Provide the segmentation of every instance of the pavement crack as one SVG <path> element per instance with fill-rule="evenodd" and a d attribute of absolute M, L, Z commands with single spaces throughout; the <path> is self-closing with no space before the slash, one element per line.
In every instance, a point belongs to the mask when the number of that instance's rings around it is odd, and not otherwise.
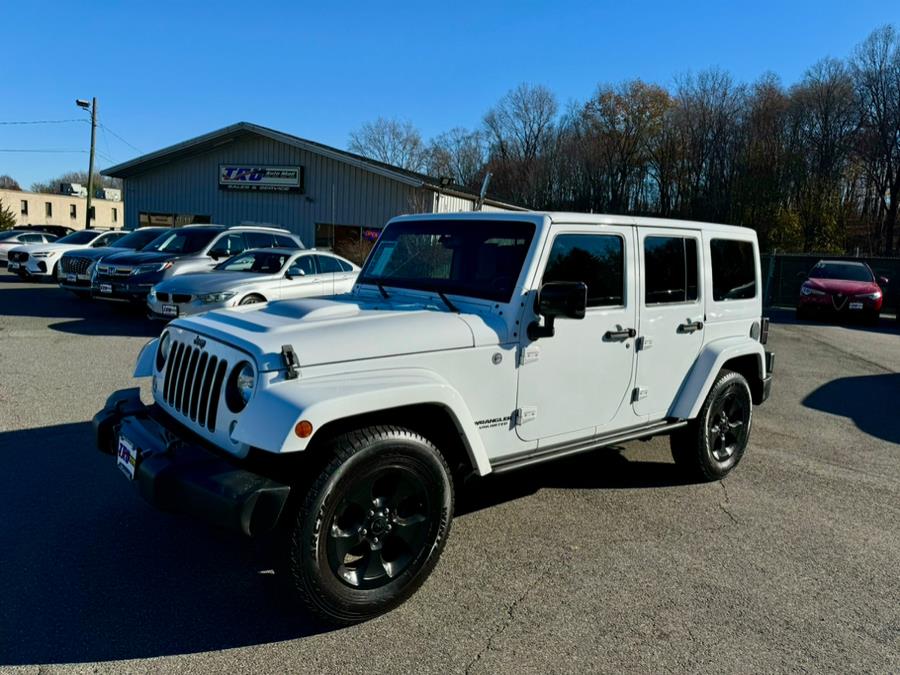
<path fill-rule="evenodd" d="M 491 633 L 481 650 L 472 658 L 466 666 L 465 671 L 466 675 L 468 675 L 471 671 L 487 652 L 493 650 L 495 642 L 509 627 L 513 623 L 517 609 L 540 583 L 547 570 L 546 568 L 540 571 L 535 582 L 529 585 L 520 596 L 513 600 L 506 608 L 506 616 L 502 623 Z"/>
<path fill-rule="evenodd" d="M 730 519 L 735 525 L 740 525 L 739 521 L 735 515 L 731 511 L 729 507 L 730 505 L 730 498 L 724 481 L 720 480 L 719 483 L 724 494 L 724 502 L 719 503 L 720 508 Z"/>

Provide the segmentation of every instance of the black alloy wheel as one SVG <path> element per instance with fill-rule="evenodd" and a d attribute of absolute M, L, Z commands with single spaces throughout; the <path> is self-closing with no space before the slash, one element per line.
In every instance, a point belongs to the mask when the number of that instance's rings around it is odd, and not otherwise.
<path fill-rule="evenodd" d="M 327 526 L 329 566 L 334 574 L 352 587 L 362 589 L 378 588 L 391 581 L 408 568 L 411 562 L 421 555 L 427 542 L 429 524 L 439 517 L 429 496 L 426 482 L 415 472 L 399 467 L 383 467 L 360 477 L 347 487 Z"/>
<path fill-rule="evenodd" d="M 292 488 L 301 497 L 287 525 L 283 578 L 307 608 L 331 624 L 346 625 L 370 619 L 397 607 L 418 589 L 436 565 L 448 536 L 453 513 L 454 499 L 450 469 L 440 451 L 426 438 L 403 427 L 376 425 L 338 435 L 312 450 L 325 464 L 321 470 Z"/>
<path fill-rule="evenodd" d="M 723 369 L 714 382 L 698 415 L 685 427 L 673 433 L 670 439 L 671 451 L 676 464 L 690 480 L 707 481 L 719 480 L 729 473 L 740 461 L 748 444 L 752 419 L 752 398 L 749 384 L 742 374 Z"/>

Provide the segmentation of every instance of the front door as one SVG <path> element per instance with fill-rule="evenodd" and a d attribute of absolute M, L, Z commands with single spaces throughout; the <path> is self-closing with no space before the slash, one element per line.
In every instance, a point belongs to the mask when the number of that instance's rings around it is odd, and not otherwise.
<path fill-rule="evenodd" d="M 520 355 L 517 424 L 517 433 L 524 441 L 540 440 L 549 444 L 592 435 L 609 422 L 628 401 L 632 378 L 637 305 L 634 275 L 634 232 L 631 227 L 595 226 L 561 227 L 543 253 L 540 269 L 544 270 L 541 281 L 584 281 L 588 287 L 587 311 L 584 320 L 556 319 L 554 336 L 531 341 L 523 329 Z"/>
<path fill-rule="evenodd" d="M 288 275 L 281 282 L 280 299 L 290 299 L 319 296 L 326 294 L 323 275 L 318 274 L 315 263 L 315 255 L 302 255 L 293 261 L 288 270 Z"/>
<path fill-rule="evenodd" d="M 648 417 L 652 420 L 665 417 L 703 345 L 705 316 L 702 303 L 700 277 L 702 248 L 698 231 L 664 228 L 638 228 L 641 281 L 637 374 L 633 396 L 635 414 Z"/>

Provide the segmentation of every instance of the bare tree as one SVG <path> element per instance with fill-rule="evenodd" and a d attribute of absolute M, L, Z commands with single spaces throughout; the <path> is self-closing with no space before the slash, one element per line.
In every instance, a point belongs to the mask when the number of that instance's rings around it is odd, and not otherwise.
<path fill-rule="evenodd" d="M 850 69 L 858 99 L 860 122 L 859 142 L 856 147 L 871 189 L 866 190 L 874 204 L 873 215 L 885 254 L 892 255 L 895 249 L 894 242 L 900 198 L 900 38 L 892 26 L 884 26 L 871 34 L 856 50 L 850 62 Z"/>
<path fill-rule="evenodd" d="M 546 165 L 543 153 L 551 148 L 556 140 L 555 122 L 558 108 L 555 97 L 549 89 L 541 85 L 535 86 L 523 83 L 506 94 L 484 117 L 484 126 L 490 148 L 490 168 L 495 175 L 493 185 L 517 200 L 532 207 L 539 203 L 539 195 L 546 194 Z"/>
<path fill-rule="evenodd" d="M 448 176 L 458 184 L 473 189 L 477 188 L 483 176 L 485 164 L 487 159 L 486 146 L 483 133 L 479 131 L 470 131 L 459 126 L 432 139 L 429 145 L 427 172 L 434 177 Z"/>
<path fill-rule="evenodd" d="M 411 171 L 424 171 L 427 158 L 427 150 L 420 133 L 410 122 L 379 117 L 376 121 L 364 123 L 357 131 L 351 132 L 348 146 L 350 151 L 378 161 Z"/>
<path fill-rule="evenodd" d="M 10 176 L 5 174 L 0 176 L 0 189 L 4 189 L 11 190 L 21 191 L 21 188 L 18 182 Z"/>

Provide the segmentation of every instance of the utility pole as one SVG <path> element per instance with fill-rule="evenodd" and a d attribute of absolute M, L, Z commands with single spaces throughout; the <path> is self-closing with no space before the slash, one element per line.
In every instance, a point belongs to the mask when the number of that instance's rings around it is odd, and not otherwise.
<path fill-rule="evenodd" d="M 94 158 L 95 150 L 95 140 L 97 113 L 97 98 L 93 97 L 90 105 L 86 100 L 82 99 L 76 100 L 76 104 L 83 109 L 90 107 L 91 115 L 91 135 L 89 157 L 89 167 L 87 193 L 86 208 L 86 229 L 91 229 L 91 203 L 93 195 Z"/>

